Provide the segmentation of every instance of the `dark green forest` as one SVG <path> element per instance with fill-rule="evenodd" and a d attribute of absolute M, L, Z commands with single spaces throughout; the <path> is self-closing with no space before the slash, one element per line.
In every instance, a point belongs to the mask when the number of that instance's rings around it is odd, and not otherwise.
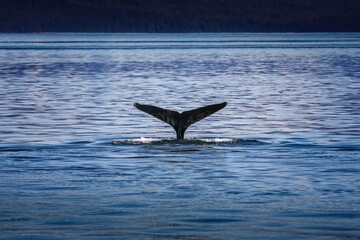
<path fill-rule="evenodd" d="M 0 0 L 0 32 L 360 32 L 360 0 L 355 0 Z"/>

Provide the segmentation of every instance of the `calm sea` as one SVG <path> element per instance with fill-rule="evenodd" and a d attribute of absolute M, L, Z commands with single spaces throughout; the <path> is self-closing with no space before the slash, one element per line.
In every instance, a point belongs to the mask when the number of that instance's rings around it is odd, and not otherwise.
<path fill-rule="evenodd" d="M 340 34 L 0 34 L 0 239 L 234 239 L 360 239 L 360 34 Z M 228 101 L 228 107 L 193 125 L 187 130 L 184 141 L 176 141 L 174 129 L 132 107 L 135 102 L 154 105 L 178 111 L 183 111 L 224 101 Z"/>

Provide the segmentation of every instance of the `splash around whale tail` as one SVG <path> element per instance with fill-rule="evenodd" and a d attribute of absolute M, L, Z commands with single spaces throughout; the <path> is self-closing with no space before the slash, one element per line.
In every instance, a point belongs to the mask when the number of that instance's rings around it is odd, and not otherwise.
<path fill-rule="evenodd" d="M 189 126 L 199 121 L 224 108 L 228 104 L 224 101 L 223 103 L 215 104 L 180 113 L 179 112 L 166 109 L 150 105 L 146 105 L 135 103 L 134 106 L 138 109 L 172 126 L 176 132 L 177 136 L 177 139 L 183 139 L 185 132 Z"/>

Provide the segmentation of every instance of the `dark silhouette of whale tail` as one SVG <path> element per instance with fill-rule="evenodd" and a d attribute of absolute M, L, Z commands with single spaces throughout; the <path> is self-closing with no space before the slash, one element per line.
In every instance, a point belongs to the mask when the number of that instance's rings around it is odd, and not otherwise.
<path fill-rule="evenodd" d="M 193 124 L 199 121 L 224 108 L 228 104 L 224 101 L 223 103 L 210 105 L 192 110 L 179 113 L 180 112 L 165 109 L 150 105 L 145 105 L 137 103 L 134 104 L 135 107 L 140 110 L 151 115 L 156 118 L 172 126 L 176 132 L 177 139 L 184 139 L 184 134 L 188 127 Z"/>

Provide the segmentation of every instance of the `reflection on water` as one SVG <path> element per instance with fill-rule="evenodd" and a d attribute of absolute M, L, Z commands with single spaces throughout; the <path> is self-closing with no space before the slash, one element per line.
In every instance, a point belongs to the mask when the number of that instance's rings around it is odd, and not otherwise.
<path fill-rule="evenodd" d="M 359 182 L 360 90 L 360 34 L 77 34 L 0 34 L 0 232 L 4 239 L 267 239 L 357 239 L 360 235 Z M 187 139 L 178 141 L 171 127 L 136 110 L 133 106 L 134 101 L 182 111 L 227 100 L 228 106 L 221 111 L 191 126 L 187 131 Z"/>

